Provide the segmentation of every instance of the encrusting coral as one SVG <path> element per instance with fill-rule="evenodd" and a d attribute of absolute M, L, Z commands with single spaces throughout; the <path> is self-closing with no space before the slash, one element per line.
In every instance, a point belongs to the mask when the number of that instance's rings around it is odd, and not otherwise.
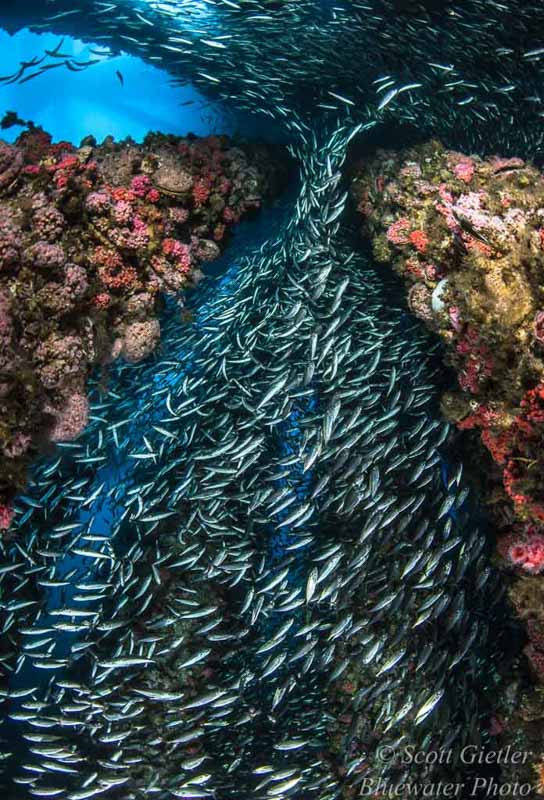
<path fill-rule="evenodd" d="M 41 128 L 29 127 L 12 146 L 0 140 L 0 530 L 10 526 L 12 495 L 24 486 L 28 463 L 46 442 L 70 441 L 79 435 L 88 421 L 87 379 L 92 368 L 122 357 L 133 364 L 151 354 L 160 339 L 159 313 L 163 294 L 176 296 L 197 284 L 203 275 L 199 264 L 218 258 L 227 239 L 227 230 L 274 192 L 285 177 L 285 161 L 278 157 L 277 149 L 254 144 L 235 146 L 227 136 L 181 137 L 149 134 L 141 145 L 129 139 L 116 143 L 110 136 L 100 145 L 88 137 L 78 149 L 68 142 L 55 143 Z"/>
<path fill-rule="evenodd" d="M 544 718 L 544 227 L 544 178 L 540 170 L 518 158 L 482 158 L 449 151 L 436 140 L 397 153 L 379 150 L 372 159 L 354 165 L 351 192 L 363 221 L 362 234 L 371 239 L 374 256 L 378 262 L 390 263 L 406 283 L 408 308 L 445 342 L 446 361 L 455 370 L 458 388 L 442 395 L 442 412 L 459 430 L 472 431 L 483 493 L 497 537 L 497 564 L 506 572 L 512 604 L 526 631 L 528 641 L 523 651 L 537 687 L 523 694 L 517 691 L 517 702 L 505 703 L 501 733 L 518 746 L 533 746 L 534 720 Z"/>
<path fill-rule="evenodd" d="M 500 506 L 500 530 L 506 532 L 517 522 L 538 524 L 544 520 L 544 494 L 540 486 L 540 445 L 544 428 L 544 182 L 541 171 L 517 158 L 485 160 L 449 151 L 436 141 L 396 154 L 383 151 L 357 171 L 353 181 L 353 195 L 364 218 L 363 233 L 371 238 L 376 260 L 390 263 L 407 284 L 409 309 L 440 335 L 447 346 L 447 361 L 456 371 L 459 389 L 445 394 L 442 403 L 444 414 L 461 429 L 476 429 L 492 460 L 496 486 L 495 505 Z"/>

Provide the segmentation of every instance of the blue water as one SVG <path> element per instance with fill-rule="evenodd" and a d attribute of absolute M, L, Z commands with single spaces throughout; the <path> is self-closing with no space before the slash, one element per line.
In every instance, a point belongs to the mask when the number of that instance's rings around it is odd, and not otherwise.
<path fill-rule="evenodd" d="M 214 133 L 234 134 L 242 129 L 247 137 L 270 139 L 281 137 L 274 125 L 251 116 L 237 114 L 217 103 L 213 103 L 193 86 L 172 86 L 170 77 L 163 71 L 131 55 L 123 54 L 109 56 L 103 46 L 86 44 L 80 40 L 46 33 L 40 34 L 24 29 L 12 36 L 0 28 L 0 76 L 6 76 L 17 72 L 20 62 L 43 56 L 46 50 L 53 51 L 62 42 L 61 53 L 81 63 L 98 58 L 99 62 L 75 73 L 63 66 L 51 70 L 25 83 L 0 84 L 0 119 L 7 110 L 16 111 L 21 119 L 32 121 L 50 133 L 55 141 L 66 140 L 78 144 L 84 136 L 93 135 L 99 143 L 110 134 L 119 140 L 128 136 L 140 142 L 150 130 L 180 135 L 190 132 L 202 137 Z M 0 137 L 10 142 L 17 138 L 22 128 L 14 127 L 0 132 Z M 53 64 L 59 59 L 48 57 L 42 64 Z M 105 54 L 101 56 L 89 51 L 97 50 Z M 123 84 L 116 75 L 121 72 Z"/>

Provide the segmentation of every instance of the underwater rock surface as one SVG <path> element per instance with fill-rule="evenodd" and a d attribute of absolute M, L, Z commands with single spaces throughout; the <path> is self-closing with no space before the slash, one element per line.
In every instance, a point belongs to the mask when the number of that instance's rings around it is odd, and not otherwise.
<path fill-rule="evenodd" d="M 544 374 L 543 325 L 544 288 L 541 280 L 544 263 L 544 181 L 541 171 L 517 158 L 481 159 L 446 150 L 436 142 L 398 153 L 380 152 L 353 180 L 353 195 L 364 218 L 363 232 L 372 238 L 373 254 L 378 261 L 389 262 L 405 280 L 409 308 L 447 343 L 447 362 L 456 370 L 460 391 L 443 395 L 442 411 L 459 429 L 477 429 L 491 457 L 495 524 L 504 531 L 515 522 L 544 521 L 544 506 L 541 500 L 541 399 Z M 520 555 L 510 559 L 533 574 L 544 570 L 544 550 L 524 559 Z"/>
<path fill-rule="evenodd" d="M 455 370 L 460 391 L 445 391 L 441 403 L 443 414 L 460 429 L 478 432 L 481 444 L 474 465 L 497 539 L 497 551 L 513 607 L 524 627 L 528 641 L 523 651 L 538 687 L 514 692 L 515 702 L 506 694 L 497 708 L 503 740 L 536 752 L 537 775 L 542 763 L 539 720 L 542 716 L 541 684 L 544 679 L 544 539 L 542 495 L 543 391 L 544 367 L 542 343 L 544 253 L 542 247 L 544 185 L 541 171 L 519 158 L 478 158 L 447 150 L 436 141 L 399 152 L 381 151 L 356 170 L 351 190 L 363 220 L 362 233 L 371 238 L 374 258 L 389 263 L 404 280 L 409 308 L 446 342 L 446 360 Z M 503 768 L 504 779 L 520 779 L 520 773 L 510 764 Z M 534 771 L 521 767 L 521 778 L 534 781 Z"/>
<path fill-rule="evenodd" d="M 150 133 L 141 145 L 129 140 L 117 143 L 110 138 L 100 145 L 87 138 L 78 149 L 66 141 L 53 144 L 49 134 L 33 126 L 12 145 L 0 142 L 0 343 L 0 529 L 8 528 L 11 517 L 10 502 L 16 489 L 24 489 L 27 461 L 47 442 L 74 441 L 87 424 L 89 413 L 86 384 L 93 366 L 107 365 L 120 355 L 133 364 L 152 353 L 160 340 L 159 310 L 164 295 L 177 296 L 182 307 L 181 292 L 196 285 L 203 275 L 198 266 L 218 257 L 232 227 L 244 214 L 256 209 L 285 182 L 286 163 L 277 150 L 257 145 L 236 146 L 228 137 L 184 138 Z"/>
<path fill-rule="evenodd" d="M 374 256 L 378 261 L 389 262 L 405 282 L 409 307 L 447 344 L 446 361 L 454 368 L 461 391 L 444 393 L 441 404 L 444 415 L 461 430 L 477 430 L 488 455 L 478 453 L 478 460 L 485 458 L 481 484 L 496 534 L 498 555 L 516 580 L 510 582 L 510 597 L 527 631 L 529 642 L 524 650 L 536 680 L 544 681 L 544 651 L 542 594 L 544 563 L 544 506 L 542 502 L 544 362 L 542 324 L 544 319 L 543 252 L 544 181 L 541 171 L 517 158 L 481 159 L 446 150 L 438 141 L 396 153 L 383 151 L 356 172 L 351 190 L 363 219 L 363 233 L 371 237 Z M 535 693 L 532 704 L 542 705 Z"/>

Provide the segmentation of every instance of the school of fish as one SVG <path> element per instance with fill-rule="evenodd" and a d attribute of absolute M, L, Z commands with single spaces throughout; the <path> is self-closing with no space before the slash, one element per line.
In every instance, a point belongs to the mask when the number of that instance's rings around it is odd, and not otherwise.
<path fill-rule="evenodd" d="M 107 396 L 96 387 L 91 423 L 85 434 L 36 466 L 28 492 L 17 501 L 17 537 L 1 544 L 0 613 L 5 785 L 11 797 L 132 800 L 143 798 L 350 798 L 367 776 L 432 780 L 433 771 L 384 757 L 409 745 L 438 751 L 486 742 L 501 595 L 484 537 L 471 520 L 462 466 L 447 457 L 448 426 L 439 417 L 436 400 L 440 369 L 436 346 L 396 299 L 396 287 L 370 265 L 346 219 L 347 185 L 343 171 L 351 142 L 380 132 L 380 123 L 402 122 L 457 146 L 537 157 L 541 143 L 539 77 L 544 48 L 531 39 L 544 12 L 536 3 L 454 2 L 435 13 L 431 3 L 207 0 L 165 3 L 89 2 L 71 10 L 66 3 L 29 4 L 28 23 L 68 35 L 76 13 L 88 39 L 114 51 L 121 46 L 169 70 L 175 82 L 193 82 L 221 102 L 268 116 L 286 132 L 301 175 L 266 242 L 241 256 L 220 282 L 200 290 L 191 327 L 181 327 L 173 310 L 165 321 L 162 347 L 154 361 L 113 369 Z M 340 752 L 331 753 L 330 734 L 338 701 L 337 688 L 348 675 L 357 691 L 342 695 L 348 725 Z M 463 766 L 456 757 L 440 773 L 458 780 Z"/>

